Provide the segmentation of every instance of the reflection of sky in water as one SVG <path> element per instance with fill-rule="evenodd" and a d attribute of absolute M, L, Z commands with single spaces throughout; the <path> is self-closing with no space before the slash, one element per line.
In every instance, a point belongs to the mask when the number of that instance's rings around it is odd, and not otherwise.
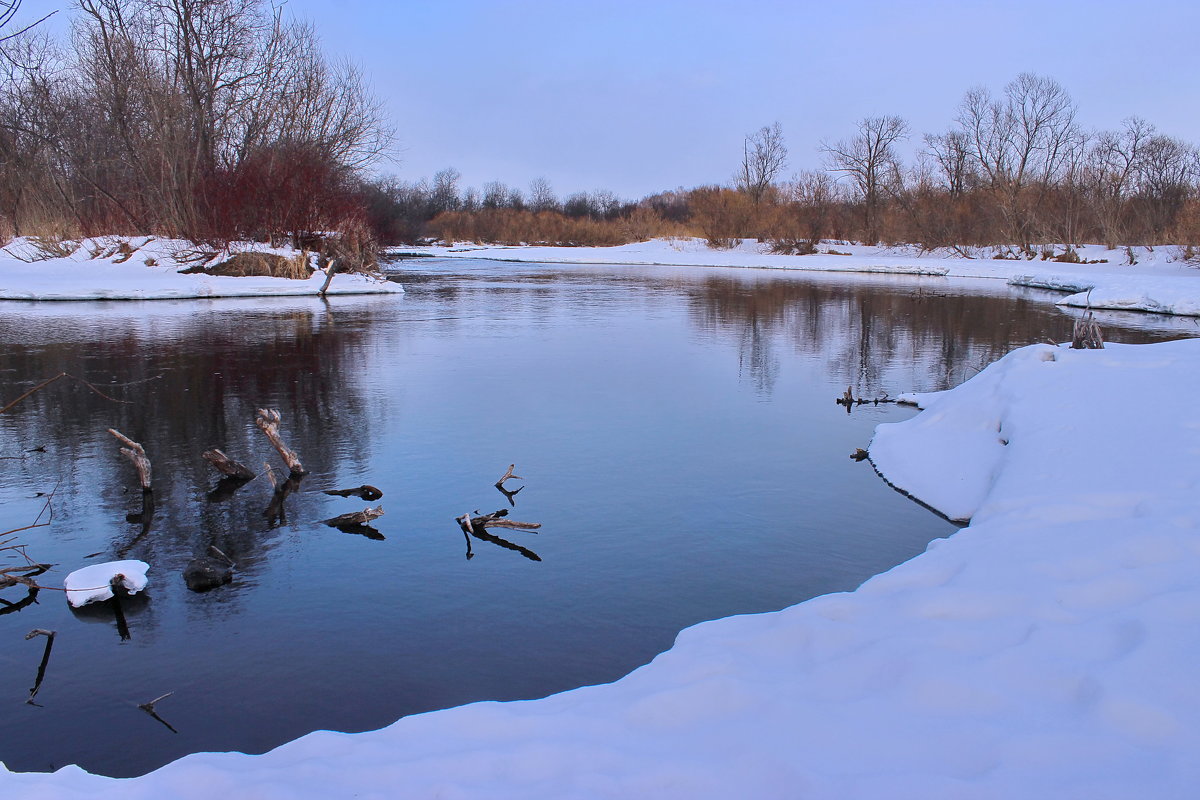
<path fill-rule="evenodd" d="M 56 592 L 0 621 L 14 645 L 0 650 L 0 692 L 12 710 L 0 758 L 16 769 L 47 769 L 75 761 L 101 772 L 129 775 L 193 750 L 263 750 L 314 729 L 359 730 L 381 726 L 405 714 L 477 700 L 530 697 L 619 677 L 669 646 L 678 629 L 708 618 L 779 608 L 817 594 L 847 589 L 915 553 L 952 527 L 893 492 L 848 454 L 867 443 L 875 424 L 912 413 L 889 405 L 844 411 L 832 402 L 851 383 L 860 395 L 944 388 L 1017 345 L 1067 336 L 1072 318 L 1028 292 L 1013 297 L 993 281 L 967 285 L 960 294 L 938 279 L 813 276 L 713 269 L 559 268 L 477 262 L 417 263 L 404 297 L 0 306 L 0 385 L 5 399 L 64 369 L 130 402 L 114 404 L 63 380 L 0 418 L 0 500 L 12 528 L 32 520 L 44 502 L 32 495 L 57 487 L 53 525 L 22 534 L 32 557 L 60 564 L 44 581 L 54 586 L 74 567 L 120 556 L 152 563 L 150 595 L 127 615 L 132 639 L 122 643 L 104 609 L 73 615 Z M 284 436 L 311 472 L 285 500 L 286 523 L 268 520 L 272 487 L 261 477 L 221 500 L 209 500 L 217 479 L 199 455 L 214 445 L 255 468 L 277 459 L 252 423 L 255 407 L 279 407 Z M 510 512 L 515 519 L 542 522 L 541 532 L 491 531 L 543 560 L 476 538 L 471 561 L 455 516 L 509 505 L 492 484 L 512 461 L 528 480 Z M 320 492 L 365 483 L 384 489 L 381 541 L 324 527 L 322 520 L 369 504 Z M 128 517 L 142 512 L 140 494 L 106 427 L 115 427 L 145 445 L 155 465 L 155 510 L 149 529 Z M 213 544 L 238 563 L 234 583 L 203 595 L 187 592 L 180 572 Z M 18 639 L 34 626 L 60 631 L 37 707 L 24 705 L 43 646 Z M 1144 341 L 1188 328 L 1158 321 L 1144 330 L 1107 329 L 1110 339 Z M 135 707 L 172 690 L 156 711 L 181 732 L 175 735 Z"/>

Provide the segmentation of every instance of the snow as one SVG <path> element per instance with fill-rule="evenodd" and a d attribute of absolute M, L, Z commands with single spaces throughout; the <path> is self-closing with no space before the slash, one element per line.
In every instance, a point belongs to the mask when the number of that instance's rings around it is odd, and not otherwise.
<path fill-rule="evenodd" d="M 72 607 L 79 607 L 94 602 L 104 601 L 112 598 L 111 581 L 118 576 L 122 576 L 121 585 L 131 594 L 135 594 L 145 588 L 148 582 L 146 574 L 150 567 L 147 563 L 137 560 L 123 560 L 92 565 L 69 573 L 64 580 L 64 587 L 68 602 Z"/>
<path fill-rule="evenodd" d="M 615 683 L 579 689 L 532 702 L 482 703 L 402 719 L 382 730 L 361 734 L 313 733 L 264 755 L 194 754 L 134 780 L 101 779 L 69 766 L 53 774 L 0 774 L 0 791 L 24 798 L 292 797 L 861 798 L 1191 798 L 1200 784 L 1200 689 L 1194 674 L 1200 651 L 1200 428 L 1193 401 L 1200 392 L 1200 339 L 1083 352 L 1042 344 L 1016 350 L 952 391 L 911 396 L 926 409 L 906 422 L 879 426 L 870 457 L 887 480 L 950 516 L 971 517 L 969 526 L 851 592 L 819 597 L 775 613 L 732 617 L 683 630 L 672 649 Z"/>
<path fill-rule="evenodd" d="M 30 239 L 17 239 L 0 249 L 0 300 L 147 300 L 201 298 L 316 295 L 324 284 L 325 274 L 319 270 L 306 280 L 263 277 L 234 277 L 179 273 L 189 265 L 181 260 L 181 255 L 194 246 L 184 242 L 146 237 L 105 237 L 81 241 L 68 255 L 32 261 L 41 255 Z M 403 293 L 399 284 L 356 274 L 339 274 L 330 283 L 328 294 Z M 257 250 L 291 256 L 293 251 L 243 243 L 239 250 Z M 118 241 L 126 241 L 137 250 L 129 258 L 115 251 Z"/>
<path fill-rule="evenodd" d="M 996 258 L 995 248 L 965 248 L 920 252 L 914 247 L 873 247 L 836 242 L 822 243 L 817 254 L 804 256 L 772 255 L 766 245 L 750 239 L 729 250 L 711 249 L 701 239 L 657 239 L 615 247 L 475 246 L 399 248 L 398 252 L 421 253 L 438 257 L 569 264 L 663 265 L 789 269 L 816 272 L 908 274 L 955 279 L 972 278 L 998 280 L 1012 285 L 1068 292 L 1070 296 L 1057 301 L 1062 305 L 1100 309 L 1147 311 L 1165 314 L 1200 316 L 1200 268 L 1183 260 L 1177 247 L 1107 249 L 1096 244 L 1074 247 L 1081 261 L 1102 262 L 1077 264 L 1019 258 Z M 1058 255 L 1065 251 L 1064 245 L 1049 246 Z M 1137 263 L 1127 264 L 1131 252 Z"/>

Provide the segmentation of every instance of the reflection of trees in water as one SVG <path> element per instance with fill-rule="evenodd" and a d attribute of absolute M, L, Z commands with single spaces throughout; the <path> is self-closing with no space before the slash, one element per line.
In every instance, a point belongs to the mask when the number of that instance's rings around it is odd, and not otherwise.
<path fill-rule="evenodd" d="M 979 368 L 1017 346 L 1043 340 L 1047 336 L 1065 331 L 1069 320 L 1051 307 L 1037 306 L 1021 299 L 945 294 L 919 286 L 839 285 L 802 282 L 793 278 L 750 280 L 712 275 L 690 287 L 692 317 L 703 330 L 733 337 L 739 342 L 740 358 L 760 391 L 771 392 L 779 367 L 777 348 L 790 345 L 797 353 L 822 359 L 837 380 L 866 392 L 945 388 L 964 379 L 963 367 Z M 920 387 L 904 383 L 918 366 L 925 381 L 931 375 L 937 385 Z"/>
<path fill-rule="evenodd" d="M 209 502 L 205 495 L 218 478 L 199 454 L 216 445 L 260 471 L 265 458 L 279 469 L 278 459 L 252 421 L 256 407 L 277 407 L 282 413 L 285 439 L 301 454 L 312 472 L 362 468 L 369 456 L 367 406 L 358 370 L 370 327 L 353 312 L 338 313 L 315 304 L 310 308 L 144 319 L 123 315 L 97 321 L 95 316 L 36 317 L 36 326 L 0 314 L 0 370 L 9 394 L 63 370 L 104 387 L 133 382 L 107 391 L 131 402 L 112 404 L 77 386 L 64 384 L 31 396 L 11 412 L 0 437 L 6 451 L 45 443 L 48 452 L 23 463 L 31 476 L 38 469 L 50 484 L 62 476 L 57 505 L 59 524 L 70 529 L 73 506 L 88 525 L 95 525 L 97 497 L 112 525 L 105 528 L 106 554 L 146 560 L 172 573 L 214 544 L 238 563 L 240 575 L 251 574 L 277 537 L 264 515 L 272 487 L 261 477 L 222 502 Z M 134 485 L 132 472 L 104 430 L 114 426 L 145 446 L 153 462 L 156 509 L 146 536 L 146 520 L 124 516 L 142 514 L 140 492 L 123 490 Z M 302 492 L 286 500 L 293 520 L 312 521 L 318 501 Z M 334 446 L 350 440 L 354 447 Z"/>

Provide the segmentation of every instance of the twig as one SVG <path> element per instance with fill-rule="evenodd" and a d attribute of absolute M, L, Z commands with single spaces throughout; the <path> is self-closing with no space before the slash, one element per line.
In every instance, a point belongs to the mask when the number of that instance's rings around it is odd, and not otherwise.
<path fill-rule="evenodd" d="M 131 401 L 117 399 L 106 394 L 91 383 L 83 379 L 65 372 L 60 372 L 59 374 L 42 382 L 24 393 L 0 409 L 0 414 L 5 413 L 25 399 L 44 388 L 63 378 L 69 378 L 82 384 L 101 397 L 112 402 L 130 405 Z"/>

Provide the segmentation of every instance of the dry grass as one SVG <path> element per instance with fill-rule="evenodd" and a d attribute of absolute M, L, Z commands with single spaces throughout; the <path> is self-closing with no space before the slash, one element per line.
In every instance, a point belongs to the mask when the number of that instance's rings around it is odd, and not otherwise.
<path fill-rule="evenodd" d="M 313 270 L 309 264 L 307 253 L 301 253 L 289 258 L 272 253 L 250 252 L 236 253 L 228 259 L 204 270 L 207 274 L 221 276 L 243 277 L 254 276 L 284 278 L 298 280 L 307 280 L 311 275 Z"/>

